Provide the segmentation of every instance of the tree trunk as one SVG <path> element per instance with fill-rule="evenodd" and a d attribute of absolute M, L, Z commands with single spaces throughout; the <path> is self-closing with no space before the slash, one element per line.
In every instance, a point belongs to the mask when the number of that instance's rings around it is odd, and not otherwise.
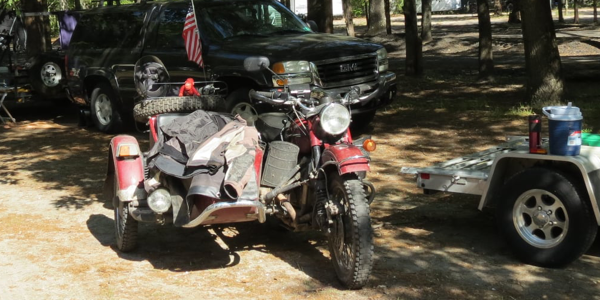
<path fill-rule="evenodd" d="M 560 23 L 564 23 L 564 17 L 563 13 L 564 5 L 563 0 L 559 0 L 558 3 L 558 15 L 559 19 L 558 22 Z"/>
<path fill-rule="evenodd" d="M 508 22 L 511 23 L 520 23 L 521 21 L 521 2 L 524 1 L 529 1 L 527 0 L 514 0 L 513 3 L 513 9 L 509 14 L 509 18 Z"/>
<path fill-rule="evenodd" d="M 390 0 L 384 0 L 385 15 L 386 25 L 386 32 L 388 35 L 392 34 L 391 20 L 390 9 Z"/>
<path fill-rule="evenodd" d="M 597 10 L 597 0 L 594 0 L 593 3 L 593 21 L 596 25 L 598 23 Z"/>
<path fill-rule="evenodd" d="M 579 23 L 579 18 L 578 5 L 578 1 L 576 0 L 574 0 L 573 3 L 574 20 L 574 23 L 577 24 Z"/>
<path fill-rule="evenodd" d="M 418 32 L 416 5 L 415 0 L 404 0 L 405 29 L 406 31 L 406 67 L 405 74 L 409 76 L 421 75 L 423 71 L 422 62 L 422 41 Z"/>
<path fill-rule="evenodd" d="M 348 36 L 355 36 L 355 32 L 354 28 L 353 19 L 352 5 L 351 0 L 342 0 L 344 19 L 345 19 L 346 29 Z"/>
<path fill-rule="evenodd" d="M 422 41 L 427 42 L 432 40 L 431 27 L 431 1 L 433 0 L 422 0 L 422 18 L 421 22 L 422 30 L 421 35 Z"/>
<path fill-rule="evenodd" d="M 375 35 L 385 33 L 386 27 L 385 11 L 384 0 L 370 0 L 369 15 L 369 22 L 367 34 L 370 35 Z"/>
<path fill-rule="evenodd" d="M 291 9 L 291 5 L 290 0 L 282 0 L 281 3 L 289 9 Z"/>
<path fill-rule="evenodd" d="M 479 28 L 479 78 L 485 80 L 491 80 L 493 76 L 494 66 L 493 60 L 492 37 L 491 25 L 488 1 L 486 0 L 477 0 L 477 5 Z"/>
<path fill-rule="evenodd" d="M 550 7 L 547 2 L 536 0 L 521 0 L 523 38 L 524 42 L 527 79 L 527 97 L 533 106 L 538 107 L 560 104 L 563 95 L 564 83 L 561 72 L 562 72 L 561 62 L 557 44 L 555 30 L 550 11 Z"/>
<path fill-rule="evenodd" d="M 370 20 L 369 11 L 370 13 L 370 3 L 369 1 L 365 1 L 364 4 L 364 9 L 366 21 L 367 28 L 369 28 Z"/>
<path fill-rule="evenodd" d="M 25 13 L 23 20 L 27 35 L 26 52 L 29 57 L 33 57 L 40 53 L 44 52 L 51 49 L 51 44 L 49 20 L 49 16 L 27 16 Z M 44 12 L 48 11 L 47 0 L 39 0 L 37 1 L 22 1 L 22 7 L 24 12 L 29 13 Z"/>
<path fill-rule="evenodd" d="M 75 0 L 74 2 L 75 10 L 80 10 L 84 9 L 82 7 L 81 0 Z"/>
<path fill-rule="evenodd" d="M 500 0 L 495 0 L 494 3 L 494 13 L 497 17 L 498 16 L 502 14 L 502 4 Z"/>
<path fill-rule="evenodd" d="M 320 32 L 329 33 L 333 33 L 333 19 L 332 4 L 332 0 L 307 0 L 307 19 L 315 21 L 317 25 Z"/>

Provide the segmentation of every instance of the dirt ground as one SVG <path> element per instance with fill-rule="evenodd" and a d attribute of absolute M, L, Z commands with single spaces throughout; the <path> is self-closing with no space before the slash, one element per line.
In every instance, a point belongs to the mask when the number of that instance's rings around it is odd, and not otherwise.
<path fill-rule="evenodd" d="M 526 135 L 526 114 L 531 111 L 523 102 L 524 71 L 519 26 L 505 24 L 506 16 L 493 19 L 497 76 L 494 83 L 477 83 L 477 46 L 476 17 L 471 15 L 450 15 L 434 17 L 434 40 L 424 46 L 425 74 L 421 79 L 405 77 L 402 17 L 394 18 L 394 35 L 370 39 L 385 44 L 390 54 L 391 68 L 398 74 L 399 92 L 393 105 L 381 111 L 368 131 L 378 142 L 378 150 L 374 152 L 370 177 L 379 192 L 371 209 L 375 234 L 375 263 L 369 283 L 360 291 L 347 291 L 337 282 L 323 235 L 315 232 L 292 233 L 269 229 L 261 224 L 247 223 L 236 226 L 186 229 L 154 225 L 141 225 L 139 249 L 129 254 L 118 253 L 115 246 L 112 207 L 104 201 L 102 192 L 109 136 L 77 125 L 76 108 L 37 103 L 12 105 L 11 110 L 19 123 L 4 125 L 0 134 L 0 299 L 261 299 L 600 299 L 600 239 L 582 258 L 563 269 L 546 269 L 523 264 L 515 259 L 497 232 L 492 213 L 477 211 L 478 197 L 452 194 L 423 195 L 410 176 L 399 174 L 402 166 L 425 166 L 495 145 L 508 135 Z M 585 130 L 600 134 L 600 121 L 594 100 L 600 97 L 598 86 L 600 51 L 597 30 L 583 15 L 584 25 L 558 25 L 559 46 L 567 79 L 567 99 L 583 109 Z M 134 132 L 141 140 L 145 136 Z"/>

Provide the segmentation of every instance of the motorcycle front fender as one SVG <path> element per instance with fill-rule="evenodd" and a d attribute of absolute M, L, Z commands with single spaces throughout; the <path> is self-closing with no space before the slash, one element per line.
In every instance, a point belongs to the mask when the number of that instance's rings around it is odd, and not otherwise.
<path fill-rule="evenodd" d="M 321 158 L 322 164 L 331 163 L 335 164 L 338 168 L 339 174 L 341 175 L 349 173 L 353 173 L 370 171 L 369 163 L 370 159 L 366 156 L 363 153 L 357 146 L 349 144 L 340 144 L 338 145 L 331 145 L 323 151 Z"/>
<path fill-rule="evenodd" d="M 133 136 L 125 135 L 120 135 L 111 139 L 110 147 L 108 172 L 107 179 L 112 177 L 116 186 L 116 195 L 120 201 L 132 201 L 146 198 L 146 193 L 144 187 L 144 172 L 143 157 L 137 141 Z"/>

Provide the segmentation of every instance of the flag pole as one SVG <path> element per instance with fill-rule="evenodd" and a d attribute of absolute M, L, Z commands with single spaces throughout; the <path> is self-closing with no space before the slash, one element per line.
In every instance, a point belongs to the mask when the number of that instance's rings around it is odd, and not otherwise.
<path fill-rule="evenodd" d="M 189 0 L 191 1 L 192 9 L 194 13 L 194 19 L 196 30 L 196 34 L 198 35 L 198 39 L 200 43 L 200 44 L 202 48 L 202 41 L 201 37 L 199 33 L 199 27 L 197 23 L 197 14 L 195 9 L 194 0 Z M 202 64 L 201 68 L 203 69 L 204 80 L 207 81 L 206 68 L 205 69 L 204 59 L 202 59 Z"/>

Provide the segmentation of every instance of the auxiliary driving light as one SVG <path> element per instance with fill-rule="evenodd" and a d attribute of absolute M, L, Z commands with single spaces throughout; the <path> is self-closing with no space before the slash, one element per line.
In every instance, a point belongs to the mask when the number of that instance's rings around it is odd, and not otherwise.
<path fill-rule="evenodd" d="M 149 195 L 148 200 L 148 205 L 154 212 L 159 213 L 164 213 L 168 211 L 171 205 L 171 196 L 169 192 L 165 189 L 160 188 L 156 190 Z"/>

